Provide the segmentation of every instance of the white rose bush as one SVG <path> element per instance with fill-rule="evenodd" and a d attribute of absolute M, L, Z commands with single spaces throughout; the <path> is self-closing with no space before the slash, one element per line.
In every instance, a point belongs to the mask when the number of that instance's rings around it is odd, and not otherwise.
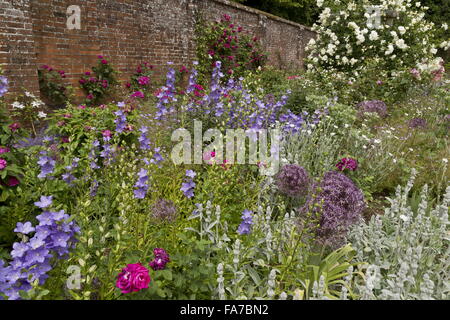
<path fill-rule="evenodd" d="M 409 83 L 413 84 L 421 81 L 440 80 L 444 71 L 443 60 L 435 56 L 438 48 L 449 48 L 449 43 L 445 41 L 438 43 L 435 33 L 436 28 L 433 23 L 427 22 L 424 18 L 427 8 L 416 2 L 409 0 L 372 0 L 352 1 L 326 0 L 317 2 L 317 5 L 323 9 L 317 24 L 312 27 L 317 33 L 316 39 L 311 39 L 307 47 L 308 55 L 306 62 L 308 72 L 327 79 L 329 75 L 342 86 L 353 85 L 360 82 L 365 82 L 356 88 L 368 88 L 366 81 L 370 79 L 372 85 L 389 84 L 396 87 Z"/>

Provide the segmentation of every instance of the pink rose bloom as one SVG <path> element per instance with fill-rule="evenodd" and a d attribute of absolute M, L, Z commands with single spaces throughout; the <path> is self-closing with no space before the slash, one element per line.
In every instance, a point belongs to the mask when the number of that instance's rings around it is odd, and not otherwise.
<path fill-rule="evenodd" d="M 92 100 L 94 98 L 93 94 L 89 94 L 86 98 L 89 100 Z"/>
<path fill-rule="evenodd" d="M 127 82 L 125 85 L 125 87 L 130 88 L 131 87 L 131 83 Z"/>
<path fill-rule="evenodd" d="M 16 122 L 17 123 L 14 123 L 8 126 L 11 130 L 11 131 L 15 132 L 16 131 L 20 128 L 20 124 Z"/>
<path fill-rule="evenodd" d="M 102 64 L 107 64 L 108 63 L 107 60 L 103 59 L 101 61 Z"/>
<path fill-rule="evenodd" d="M 7 161 L 5 159 L 1 158 L 0 159 L 0 171 L 5 169 L 7 166 Z"/>
<path fill-rule="evenodd" d="M 79 105 L 78 108 L 81 109 L 86 109 L 86 106 L 82 105 Z"/>
<path fill-rule="evenodd" d="M 89 76 L 90 74 L 91 76 L 91 72 L 85 72 L 85 75 Z"/>
<path fill-rule="evenodd" d="M 107 105 L 103 104 L 102 104 L 98 107 L 101 109 L 107 109 Z"/>
<path fill-rule="evenodd" d="M 15 187 L 15 186 L 19 185 L 20 181 L 15 177 L 9 176 L 11 177 L 8 177 L 7 183 L 6 181 L 7 186 L 11 187 Z"/>
<path fill-rule="evenodd" d="M 136 292 L 147 288 L 151 280 L 149 274 L 149 270 L 145 267 L 138 263 L 136 264 L 128 264 L 127 267 L 123 268 L 121 273 L 119 274 L 117 279 L 116 286 L 120 289 L 122 293 L 126 294 L 127 293 Z"/>
<path fill-rule="evenodd" d="M 10 149 L 8 147 L 2 148 L 4 147 L 0 147 L 0 154 L 6 153 L 10 152 Z"/>

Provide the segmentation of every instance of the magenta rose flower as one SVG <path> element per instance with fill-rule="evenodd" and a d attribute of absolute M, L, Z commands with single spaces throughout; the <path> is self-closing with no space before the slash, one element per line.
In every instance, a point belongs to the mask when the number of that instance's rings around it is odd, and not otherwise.
<path fill-rule="evenodd" d="M 122 293 L 127 293 L 136 292 L 147 288 L 151 280 L 149 274 L 149 270 L 145 267 L 138 263 L 136 264 L 128 264 L 122 271 L 118 276 L 116 286 L 120 289 Z"/>

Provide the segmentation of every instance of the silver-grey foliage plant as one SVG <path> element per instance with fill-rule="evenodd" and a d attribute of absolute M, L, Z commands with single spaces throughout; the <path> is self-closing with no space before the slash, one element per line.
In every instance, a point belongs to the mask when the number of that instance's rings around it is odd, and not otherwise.
<path fill-rule="evenodd" d="M 391 207 L 386 208 L 384 215 L 374 215 L 368 223 L 363 222 L 353 227 L 349 235 L 349 240 L 357 252 L 357 260 L 367 263 L 364 284 L 356 287 L 361 299 L 393 299 L 397 300 L 426 299 L 448 299 L 450 290 L 449 277 L 450 255 L 449 246 L 450 236 L 448 214 L 448 207 L 450 200 L 450 186 L 447 187 L 446 192 L 442 200 L 432 208 L 429 204 L 430 200 L 427 184 L 423 187 L 420 196 L 420 202 L 417 208 L 413 208 L 408 202 L 408 197 L 414 182 L 416 173 L 413 169 L 412 176 L 405 188 L 398 187 L 394 198 L 388 198 Z"/>

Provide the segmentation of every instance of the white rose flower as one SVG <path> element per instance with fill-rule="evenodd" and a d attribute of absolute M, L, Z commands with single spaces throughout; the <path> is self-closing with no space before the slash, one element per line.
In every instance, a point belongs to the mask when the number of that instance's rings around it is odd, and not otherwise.
<path fill-rule="evenodd" d="M 388 45 L 388 49 L 389 50 L 385 51 L 385 55 L 389 55 L 393 53 L 394 49 L 393 45 L 391 44 Z"/>
<path fill-rule="evenodd" d="M 407 48 L 408 48 L 408 47 L 403 39 L 398 39 L 396 42 L 397 47 L 403 50 Z"/>
<path fill-rule="evenodd" d="M 403 35 L 406 31 L 406 30 L 403 26 L 399 26 L 398 29 L 400 34 Z"/>
<path fill-rule="evenodd" d="M 370 33 L 369 38 L 372 42 L 373 41 L 377 40 L 379 38 L 378 33 L 374 30 Z"/>
<path fill-rule="evenodd" d="M 317 0 L 316 4 L 319 8 L 322 7 L 322 6 L 324 2 L 324 0 Z"/>
<path fill-rule="evenodd" d="M 445 30 L 449 29 L 448 28 L 448 24 L 447 23 L 443 23 L 441 27 Z"/>
<path fill-rule="evenodd" d="M 433 55 L 437 53 L 437 49 L 436 48 L 432 48 L 431 50 L 430 48 L 430 51 Z"/>

